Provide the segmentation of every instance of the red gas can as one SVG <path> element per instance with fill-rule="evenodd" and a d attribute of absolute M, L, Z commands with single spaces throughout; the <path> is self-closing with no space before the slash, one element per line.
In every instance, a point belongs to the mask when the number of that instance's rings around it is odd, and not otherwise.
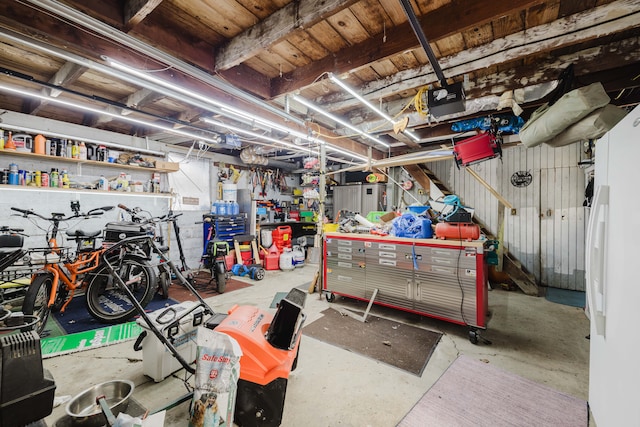
<path fill-rule="evenodd" d="M 279 270 L 279 258 L 280 256 L 278 250 L 272 251 L 270 247 L 270 250 L 268 251 L 264 249 L 260 251 L 260 259 L 262 260 L 262 264 L 265 270 Z"/>
<path fill-rule="evenodd" d="M 453 223 L 441 222 L 436 224 L 435 231 L 436 237 L 440 239 L 465 240 L 469 241 L 476 240 L 480 237 L 480 229 L 477 224 L 469 223 Z"/>
<path fill-rule="evenodd" d="M 290 226 L 279 226 L 272 231 L 272 237 L 273 243 L 278 249 L 280 253 L 283 251 L 283 248 L 291 248 L 292 244 L 291 241 L 292 237 L 291 236 L 292 230 Z"/>

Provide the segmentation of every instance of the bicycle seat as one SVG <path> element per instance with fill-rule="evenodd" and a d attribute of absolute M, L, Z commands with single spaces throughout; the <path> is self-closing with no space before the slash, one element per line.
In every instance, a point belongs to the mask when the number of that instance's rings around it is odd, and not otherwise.
<path fill-rule="evenodd" d="M 92 238 L 97 236 L 101 234 L 102 232 L 101 230 L 89 232 L 81 230 L 74 230 L 72 231 L 68 230 L 67 229 L 66 234 L 68 237 L 76 239 L 77 238 Z"/>

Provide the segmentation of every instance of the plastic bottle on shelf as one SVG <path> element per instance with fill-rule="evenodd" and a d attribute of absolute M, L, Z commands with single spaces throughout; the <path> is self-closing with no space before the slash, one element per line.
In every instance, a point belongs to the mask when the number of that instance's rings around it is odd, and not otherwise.
<path fill-rule="evenodd" d="M 7 150 L 16 151 L 16 146 L 12 138 L 12 133 L 10 130 L 8 133 L 8 137 L 4 145 L 4 149 Z"/>
<path fill-rule="evenodd" d="M 65 170 L 63 170 L 61 176 L 61 180 L 62 184 L 61 187 L 64 188 L 70 188 L 70 181 L 68 176 L 68 172 Z"/>
<path fill-rule="evenodd" d="M 35 184 L 37 187 L 41 187 L 42 185 L 42 180 L 41 171 L 37 170 L 39 171 L 35 171 Z"/>
<path fill-rule="evenodd" d="M 231 202 L 232 210 L 232 215 L 237 215 L 240 213 L 239 210 L 239 205 L 237 201 L 233 201 Z"/>
<path fill-rule="evenodd" d="M 217 215 L 217 206 L 216 202 L 212 202 L 211 209 L 211 215 Z"/>
<path fill-rule="evenodd" d="M 79 145 L 79 159 L 82 160 L 87 160 L 87 148 L 85 143 L 83 142 L 85 141 L 81 141 Z"/>
<path fill-rule="evenodd" d="M 0 130 L 0 150 L 3 150 L 4 148 L 5 143 L 4 136 L 4 132 L 1 128 Z"/>
<path fill-rule="evenodd" d="M 52 168 L 49 177 L 50 186 L 53 187 L 58 187 L 59 183 L 59 174 L 57 169 L 56 168 Z"/>
<path fill-rule="evenodd" d="M 79 147 L 77 143 L 77 141 L 73 141 L 73 143 L 71 147 L 71 158 L 75 159 L 79 159 L 80 157 L 79 151 Z"/>
<path fill-rule="evenodd" d="M 98 188 L 99 190 L 108 191 L 109 189 L 109 183 L 107 179 L 106 179 L 104 175 L 101 175 L 99 180 L 99 184 Z"/>
<path fill-rule="evenodd" d="M 49 175 L 48 173 L 43 171 L 41 174 L 41 187 L 49 187 Z"/>

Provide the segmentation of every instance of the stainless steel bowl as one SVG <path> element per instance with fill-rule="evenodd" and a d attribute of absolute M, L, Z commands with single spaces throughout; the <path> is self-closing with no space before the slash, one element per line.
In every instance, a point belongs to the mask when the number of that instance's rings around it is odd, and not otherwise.
<path fill-rule="evenodd" d="M 114 416 L 117 416 L 121 412 L 126 411 L 129 401 L 134 389 L 133 382 L 126 380 L 114 380 L 95 385 L 85 390 L 71 399 L 66 406 L 66 414 L 73 419 L 73 425 L 87 427 L 99 427 L 106 424 L 106 419 L 100 406 L 96 401 L 97 397 L 104 396 L 106 401 Z"/>

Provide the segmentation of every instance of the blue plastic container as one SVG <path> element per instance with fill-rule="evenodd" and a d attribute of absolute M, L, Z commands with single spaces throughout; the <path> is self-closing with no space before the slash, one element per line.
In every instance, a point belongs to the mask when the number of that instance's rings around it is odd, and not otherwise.
<path fill-rule="evenodd" d="M 217 215 L 228 215 L 227 208 L 228 204 L 227 203 L 223 201 L 219 201 L 218 203 L 217 210 Z"/>

